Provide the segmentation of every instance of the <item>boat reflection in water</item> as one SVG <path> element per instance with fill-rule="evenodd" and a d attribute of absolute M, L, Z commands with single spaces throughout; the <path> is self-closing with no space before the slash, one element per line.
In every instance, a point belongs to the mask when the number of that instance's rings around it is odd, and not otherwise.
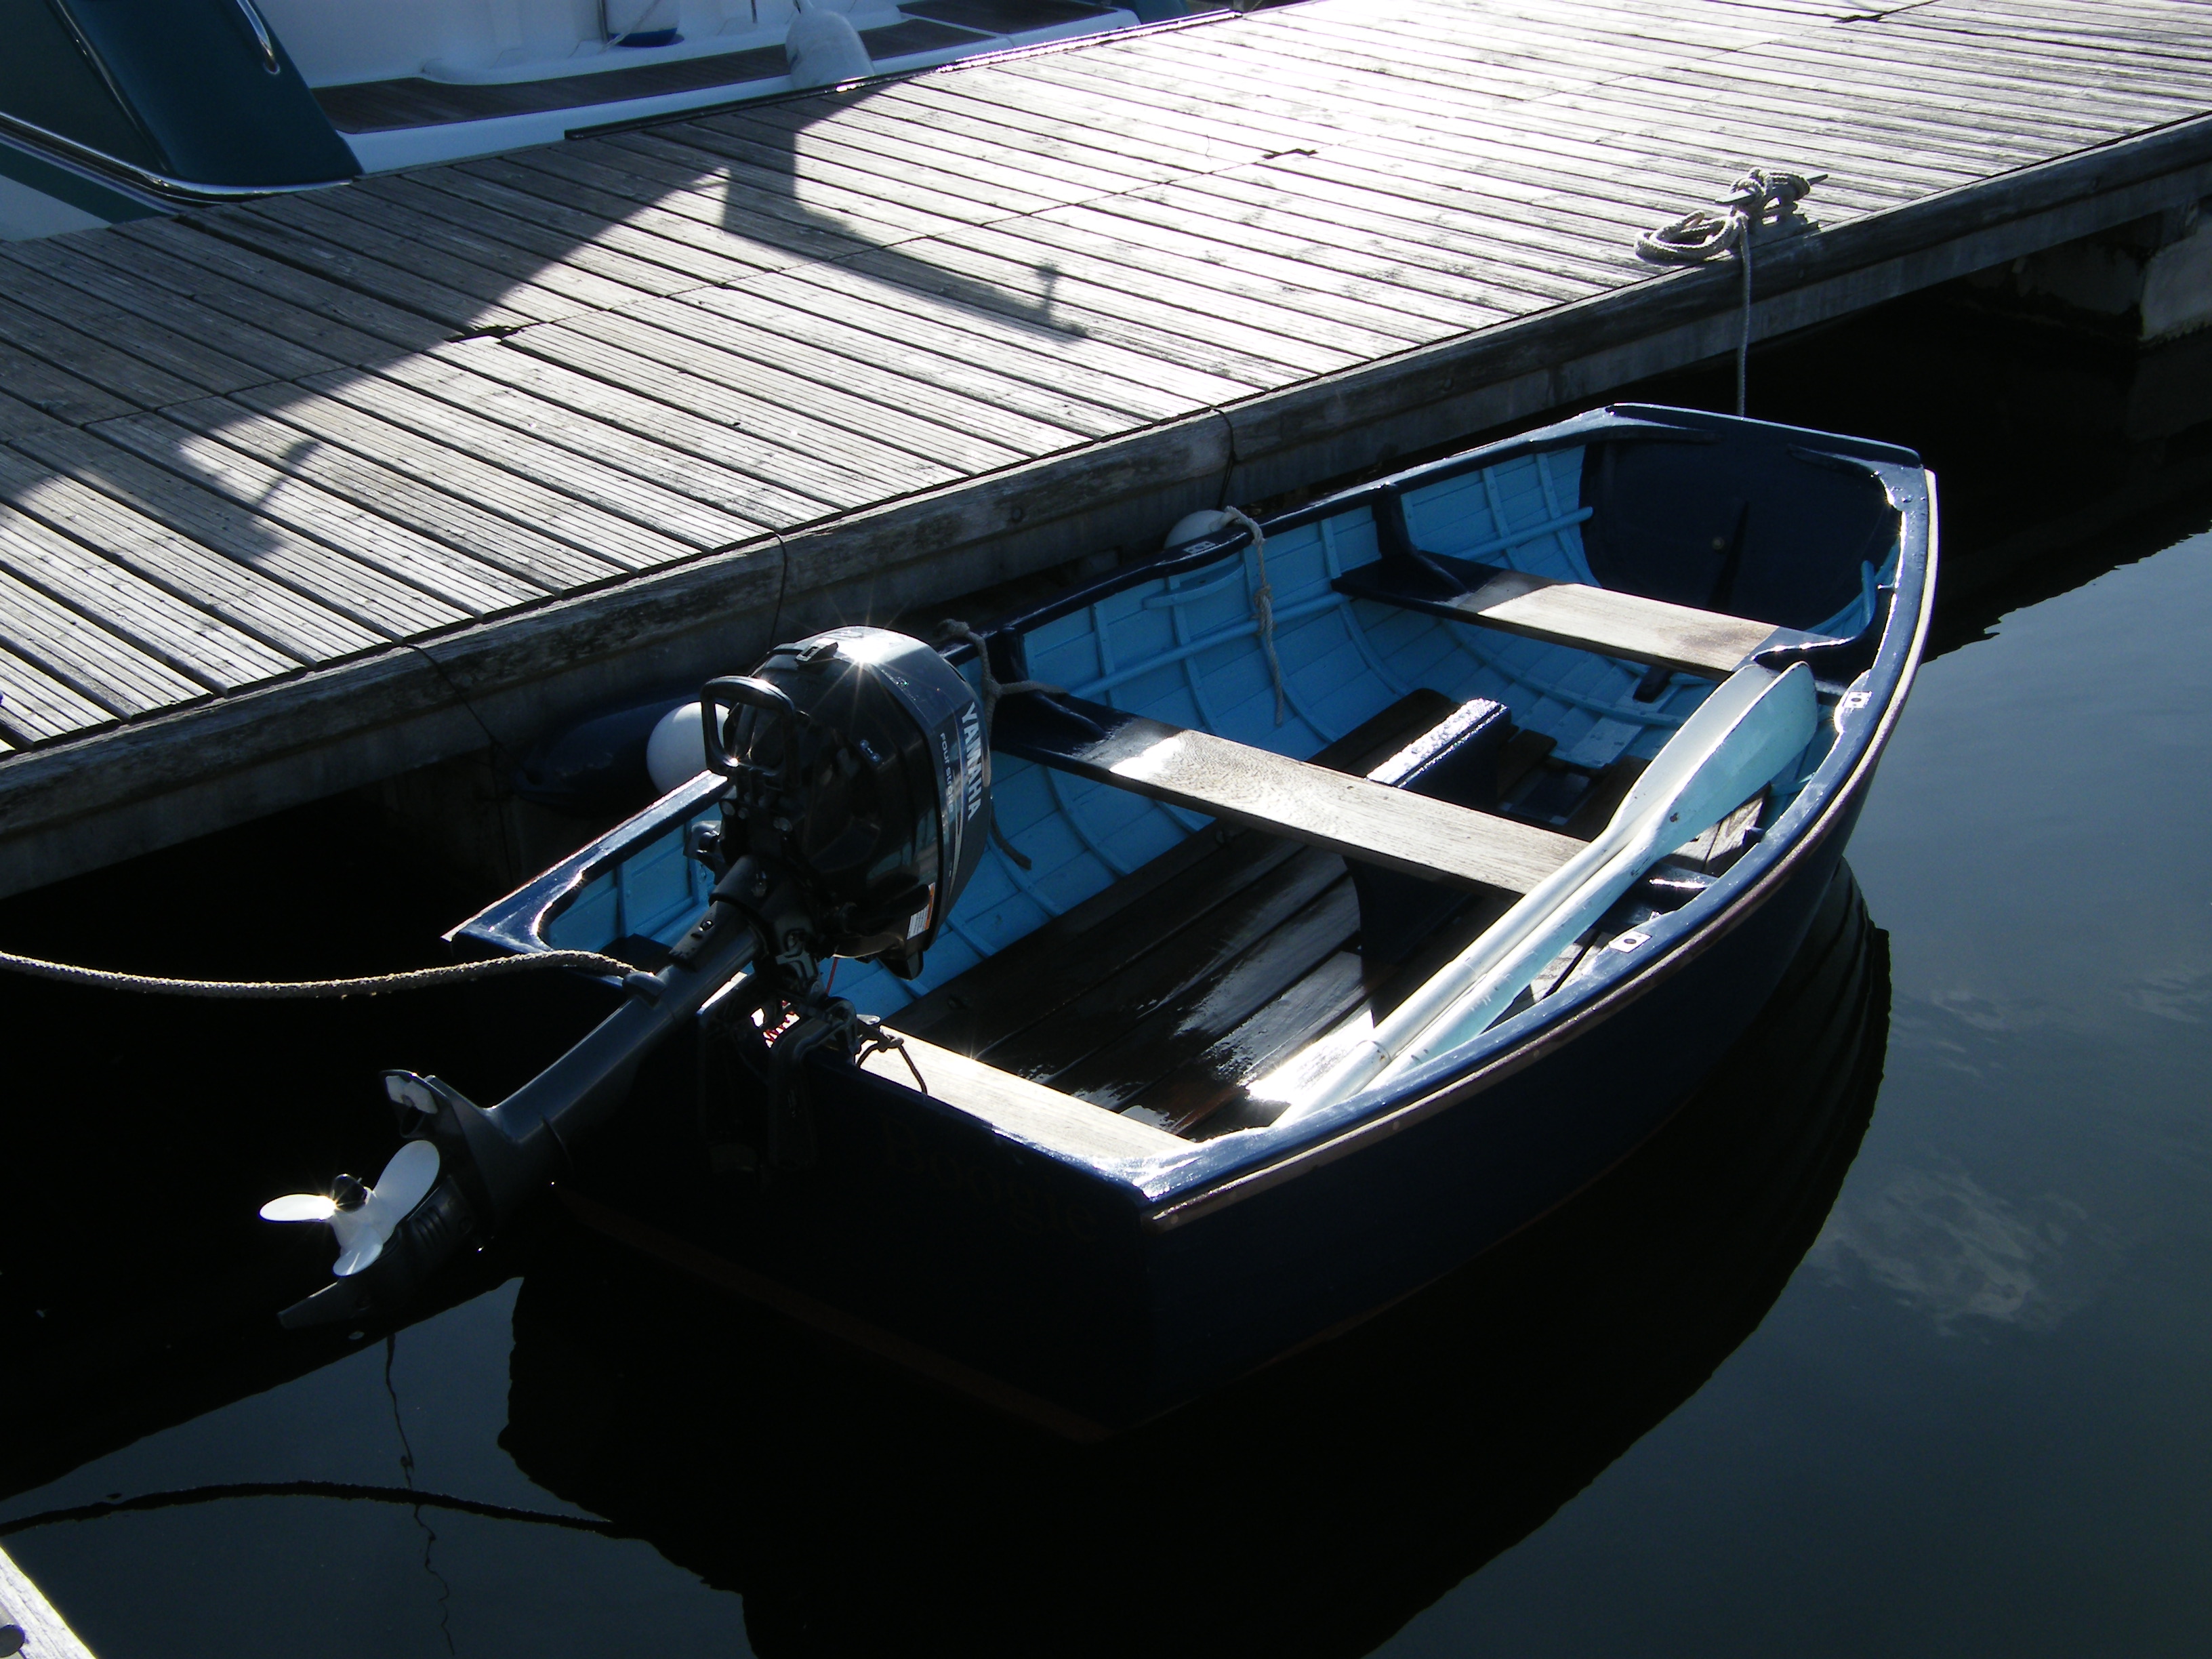
<path fill-rule="evenodd" d="M 712 1292 L 665 1265 L 572 1229 L 529 1267 L 516 1309 L 507 1447 L 531 1477 L 744 1600 L 748 1634 L 764 1659 L 935 1649 L 955 1652 L 1360 1654 L 1537 1526 L 1699 1387 L 1764 1317 L 1818 1232 L 1869 1122 L 1886 1052 L 1889 992 L 1887 944 L 1844 867 L 1770 1008 L 1674 1121 L 1594 1187 L 1458 1273 L 1202 1402 L 1108 1441 L 1076 1444 L 953 1397 Z"/>

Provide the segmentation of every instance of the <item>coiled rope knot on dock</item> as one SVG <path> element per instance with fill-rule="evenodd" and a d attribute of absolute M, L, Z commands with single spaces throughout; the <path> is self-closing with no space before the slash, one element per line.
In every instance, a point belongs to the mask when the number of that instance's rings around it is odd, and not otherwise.
<path fill-rule="evenodd" d="M 1734 251 L 1742 269 L 1741 317 L 1737 353 L 1737 416 L 1747 413 L 1747 352 L 1750 341 L 1753 275 L 1752 246 L 1758 228 L 1771 209 L 1779 222 L 1826 176 L 1824 173 L 1808 175 L 1781 170 L 1753 167 L 1740 176 L 1724 198 L 1636 236 L 1635 251 L 1641 258 L 1661 264 L 1686 264 L 1700 263 Z"/>

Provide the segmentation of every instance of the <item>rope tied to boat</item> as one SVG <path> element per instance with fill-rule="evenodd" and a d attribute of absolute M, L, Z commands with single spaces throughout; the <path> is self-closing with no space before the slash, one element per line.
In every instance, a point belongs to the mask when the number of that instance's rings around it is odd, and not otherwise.
<path fill-rule="evenodd" d="M 1275 702 L 1274 723 L 1278 728 L 1285 724 L 1286 699 L 1283 672 L 1274 642 L 1273 594 L 1266 562 L 1266 536 L 1258 521 L 1235 506 L 1224 506 L 1221 510 L 1230 520 L 1243 528 L 1250 536 L 1256 565 L 1257 584 L 1252 596 L 1259 643 L 1271 674 Z"/>
<path fill-rule="evenodd" d="M 1752 246 L 1758 228 L 1771 209 L 1781 220 L 1826 176 L 1753 167 L 1741 175 L 1723 198 L 1636 236 L 1635 249 L 1639 257 L 1656 263 L 1679 264 L 1698 264 L 1734 251 L 1742 269 L 1741 324 L 1736 357 L 1736 415 L 1747 414 L 1747 356 L 1751 337 L 1753 265 Z"/>
<path fill-rule="evenodd" d="M 576 969 L 622 979 L 635 971 L 635 965 L 608 955 L 580 951 L 550 951 L 451 965 L 350 978 L 294 981 L 243 981 L 181 979 L 95 969 L 0 951 L 0 969 L 61 982 L 137 993 L 169 994 L 213 1000 L 309 1000 L 366 996 L 434 988 L 556 968 Z"/>
<path fill-rule="evenodd" d="M 986 746 L 991 742 L 997 704 L 1003 696 L 1024 693 L 1066 695 L 1066 688 L 1033 679 L 1001 683 L 994 674 L 987 638 L 963 620 L 948 618 L 939 622 L 938 632 L 940 641 L 961 641 L 975 646 L 977 657 L 979 696 Z M 1024 872 L 1033 868 L 1032 860 L 1013 846 L 1000 826 L 994 807 L 990 830 L 992 842 Z"/>

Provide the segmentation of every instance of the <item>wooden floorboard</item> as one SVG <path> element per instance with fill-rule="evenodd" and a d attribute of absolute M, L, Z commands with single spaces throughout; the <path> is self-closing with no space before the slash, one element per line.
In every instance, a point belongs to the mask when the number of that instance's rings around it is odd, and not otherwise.
<path fill-rule="evenodd" d="M 404 246 L 386 246 L 384 258 L 363 255 L 342 244 L 293 227 L 270 221 L 243 208 L 209 210 L 193 222 L 208 234 L 264 255 L 276 264 L 295 266 L 398 309 L 414 312 L 458 331 L 521 326 L 537 319 L 525 312 L 443 283 L 422 273 L 422 264 Z"/>
<path fill-rule="evenodd" d="M 705 374 L 677 368 L 650 355 L 568 328 L 527 331 L 512 342 L 519 350 L 670 407 L 679 415 L 765 438 L 812 460 L 823 498 L 844 507 L 954 482 L 963 475 L 955 469 L 773 402 Z"/>
<path fill-rule="evenodd" d="M 315 191 L 0 246 L 0 647 L 21 684 L 0 714 L 0 839 L 50 833 L 7 803 L 58 766 L 82 812 L 127 793 L 94 758 L 149 715 L 267 692 L 267 708 L 319 708 L 319 669 L 404 678 L 379 647 L 479 639 L 501 685 L 623 684 L 734 622 L 715 610 L 774 561 L 778 593 L 848 584 L 836 606 L 902 604 L 1149 538 L 1189 507 L 1304 486 L 1530 408 L 1532 376 L 1567 400 L 1604 390 L 1580 364 L 1636 343 L 1643 371 L 1721 349 L 1736 291 L 1722 272 L 1658 270 L 1632 256 L 1635 233 L 1717 197 L 1752 163 L 1826 172 L 1806 210 L 1818 228 L 1761 264 L 1761 313 L 1802 326 L 1881 296 L 2201 199 L 2212 181 L 2212 76 L 2201 5 L 2172 0 L 1315 0 L 653 125 Z M 446 668 L 431 688 L 361 702 L 362 730 L 460 695 Z M 435 759 L 411 737 L 359 752 Z"/>
<path fill-rule="evenodd" d="M 630 223 L 618 204 L 613 218 L 579 203 L 574 187 L 562 191 L 559 199 L 529 192 L 505 181 L 457 168 L 428 170 L 395 180 L 416 192 L 409 198 L 423 210 L 453 217 L 463 222 L 482 222 L 488 215 L 504 230 L 518 225 L 527 227 L 538 242 L 564 246 L 578 257 L 595 246 L 623 257 L 623 278 L 652 292 L 672 292 L 702 283 L 720 283 L 747 276 L 759 267 L 716 246 L 703 246 L 689 235 L 672 237 L 650 226 Z"/>
<path fill-rule="evenodd" d="M 326 452 L 225 400 L 213 400 L 105 423 L 90 429 L 105 441 L 143 458 L 152 467 L 173 469 L 196 486 L 253 514 L 258 526 L 277 532 L 294 570 L 350 595 L 355 605 L 403 604 L 416 614 L 448 622 L 509 609 L 548 591 L 486 564 L 410 526 L 398 514 L 363 514 L 338 469 L 316 465 Z M 325 489 L 316 477 L 330 477 L 335 488 Z"/>
<path fill-rule="evenodd" d="M 1268 389 L 1361 362 L 1355 352 L 1306 344 L 1291 336 L 1249 326 L 1238 320 L 1213 313 L 1220 302 L 1164 283 L 1144 283 L 1135 272 L 1097 264 L 1071 277 L 1054 259 L 1002 235 L 980 248 L 946 238 L 933 239 L 923 251 L 892 250 L 860 256 L 848 263 L 854 269 L 896 279 L 950 281 L 988 308 L 1060 325 L 1258 389 Z M 1165 293 L 1186 301 L 1182 306 L 1155 296 Z"/>
<path fill-rule="evenodd" d="M 489 204 L 478 195 L 465 198 L 407 175 L 377 177 L 368 181 L 361 192 L 403 209 L 423 221 L 443 224 L 493 246 L 507 259 L 520 252 L 521 268 L 532 271 L 571 268 L 571 278 L 586 285 L 578 296 L 594 292 L 601 303 L 618 304 L 639 295 L 672 294 L 728 275 L 727 271 L 704 279 L 633 252 L 641 238 L 620 235 L 617 228 L 572 220 L 565 231 L 550 205 L 516 214 Z"/>
<path fill-rule="evenodd" d="M 831 227 L 783 191 L 750 191 L 722 177 L 708 157 L 670 160 L 662 149 L 619 147 L 614 140 L 592 140 L 462 164 L 495 177 L 502 167 L 541 175 L 562 186 L 578 185 L 633 200 L 677 219 L 689 220 L 740 248 L 753 252 L 767 269 L 848 255 L 874 244 L 871 238 L 843 226 Z"/>
<path fill-rule="evenodd" d="M 477 422 L 504 435 L 490 441 L 471 429 L 477 447 L 466 449 L 449 441 L 472 418 L 440 406 L 417 426 L 370 415 L 311 388 L 282 388 L 246 392 L 240 400 L 300 432 L 294 443 L 302 454 L 337 447 L 414 480 L 417 485 L 462 501 L 506 521 L 536 544 L 562 543 L 584 557 L 574 565 L 580 574 L 562 586 L 599 580 L 613 569 L 644 568 L 681 557 L 712 542 L 679 540 L 673 526 L 661 530 L 607 510 L 575 492 L 543 483 L 509 463 L 526 460 L 514 453 L 532 443 L 489 423 Z M 546 446 L 537 445 L 543 463 L 559 472 L 566 466 L 565 457 Z M 725 525 L 738 532 L 714 541 L 743 539 L 746 528 Z"/>
<path fill-rule="evenodd" d="M 712 337 L 717 332 L 709 317 L 678 316 L 674 326 L 659 325 L 635 308 L 575 319 L 567 331 L 579 334 L 749 396 L 760 404 L 810 421 L 817 431 L 842 430 L 848 446 L 890 445 L 956 477 L 1000 468 L 1024 459 L 1023 452 L 845 392 L 841 386 L 795 372 L 782 363 L 732 351 Z"/>
<path fill-rule="evenodd" d="M 1079 386 L 1092 374 L 1116 404 L 1152 417 L 1241 398 L 1249 388 L 1242 381 L 1148 355 L 1138 347 L 1099 337 L 1078 318 L 1042 314 L 1037 308 L 969 292 L 963 285 L 933 289 L 917 271 L 887 262 L 881 275 L 846 262 L 821 264 L 785 274 L 776 281 L 852 299 L 909 321 L 944 349 L 962 355 L 1003 346 L 1036 363 L 1036 374 L 1051 375 L 1054 384 L 1062 371 Z M 759 282 L 769 293 L 799 295 L 801 290 Z M 808 298 L 794 298 L 799 305 L 816 303 Z"/>
<path fill-rule="evenodd" d="M 137 407 L 149 407 L 213 390 L 234 389 L 264 378 L 248 367 L 198 348 L 193 343 L 30 271 L 10 272 L 0 298 L 0 338 L 20 351 L 45 359 Z"/>
<path fill-rule="evenodd" d="M 171 341 L 185 341 L 203 352 L 221 354 L 213 374 L 226 375 L 228 363 L 239 364 L 242 371 L 231 385 L 210 379 L 210 389 L 225 389 L 327 369 L 347 361 L 301 343 L 282 331 L 203 302 L 197 294 L 179 295 L 150 280 L 140 270 L 122 270 L 81 252 L 79 238 L 53 238 L 0 244 L 0 257 L 19 269 L 0 269 L 0 282 L 21 296 L 33 292 L 25 279 L 32 270 L 149 326 L 118 340 L 154 361 L 142 339 L 150 345 L 157 330 L 166 352 L 179 352 Z M 58 299 L 41 284 L 37 291 Z"/>
<path fill-rule="evenodd" d="M 16 447 L 185 538 L 392 639 L 441 629 L 463 620 L 469 612 L 298 532 L 292 525 L 209 486 L 228 482 L 223 475 L 194 478 L 195 440 L 180 426 L 149 445 L 173 460 L 158 465 L 103 434 L 112 424 L 119 437 L 137 437 L 136 422 L 158 422 L 158 416 L 134 416 L 94 429 L 50 434 L 16 441 Z M 203 451 L 218 468 L 228 459 L 213 451 Z"/>
<path fill-rule="evenodd" d="M 71 239 L 71 252 L 107 270 L 135 292 L 164 294 L 196 330 L 201 324 L 246 323 L 264 334 L 279 337 L 334 366 L 362 363 L 395 355 L 389 340 L 356 327 L 343 315 L 333 314 L 324 295 L 307 306 L 177 256 L 174 252 L 123 236 L 100 235 Z"/>
<path fill-rule="evenodd" d="M 45 591 L 0 570 L 0 625 L 4 625 L 11 646 L 55 678 L 114 714 L 133 716 L 194 699 L 210 689 L 57 600 Z"/>
<path fill-rule="evenodd" d="M 78 425 L 133 410 L 135 404 L 47 360 L 10 344 L 0 344 L 0 440 L 33 429 L 52 419 Z M 6 316 L 0 313 L 0 326 L 5 326 Z"/>
<path fill-rule="evenodd" d="M 569 444 L 605 459 L 617 455 L 673 456 L 669 465 L 654 465 L 653 475 L 673 482 L 696 471 L 708 482 L 682 486 L 699 500 L 724 502 L 734 511 L 775 526 L 812 521 L 870 498 L 848 471 L 804 450 L 778 446 L 726 420 L 696 416 L 676 406 L 490 340 L 458 342 L 386 369 L 393 377 L 435 392 L 447 383 L 450 367 L 459 364 L 470 373 L 464 405 L 494 418 L 514 420 L 552 441 Z"/>
<path fill-rule="evenodd" d="M 18 747 L 107 725 L 114 717 L 112 712 L 52 676 L 15 650 L 0 646 L 0 730 Z"/>
<path fill-rule="evenodd" d="M 546 321 L 626 301 L 636 291 L 556 260 L 549 260 L 359 191 L 348 191 L 325 200 L 304 197 L 271 198 L 254 204 L 248 211 L 273 223 L 307 232 L 333 245 L 372 256 L 401 255 L 409 270 L 421 271 L 465 294 L 498 303 L 533 320 Z"/>
<path fill-rule="evenodd" d="M 380 422 L 349 428 L 365 457 L 390 452 L 384 422 L 436 445 L 441 455 L 428 482 L 463 495 L 454 457 L 470 457 L 469 477 L 485 481 L 485 495 L 531 524 L 568 525 L 570 509 L 560 498 L 568 496 L 595 511 L 574 523 L 573 538 L 580 547 L 607 549 L 604 562 L 619 566 L 617 550 L 633 546 L 631 532 L 597 515 L 602 511 L 651 533 L 652 540 L 634 543 L 635 559 L 650 562 L 750 540 L 766 526 L 758 520 L 738 516 L 640 473 L 605 466 L 514 427 L 486 418 L 456 401 L 430 398 L 386 376 L 352 374 L 318 377 L 305 385 Z M 530 482 L 519 491 L 501 474 Z"/>
<path fill-rule="evenodd" d="M 899 326 L 908 313 L 851 301 L 841 303 L 821 289 L 799 289 L 755 280 L 739 292 L 701 290 L 684 296 L 689 303 L 740 318 L 751 326 L 874 369 L 887 370 L 925 391 L 926 405 L 945 416 L 955 407 L 978 406 L 976 418 L 993 421 L 1007 413 L 1021 416 L 1049 444 L 1053 434 L 1103 437 L 1128 429 L 1132 419 L 1123 410 L 1077 395 L 1079 389 L 1097 392 L 1097 382 L 1072 375 L 1049 357 L 1009 363 L 1009 353 L 990 353 L 931 329 L 917 331 Z M 967 428 L 988 436 L 988 428 Z"/>
<path fill-rule="evenodd" d="M 383 378 L 437 398 L 472 418 L 490 420 L 656 486 L 653 499 L 672 496 L 682 502 L 681 517 L 695 517 L 700 507 L 719 509 L 725 517 L 705 521 L 708 546 L 746 538 L 760 531 L 823 517 L 825 504 L 771 484 L 732 464 L 739 458 L 759 466 L 762 457 L 718 427 L 709 448 L 730 462 L 694 455 L 667 441 L 641 435 L 624 424 L 620 392 L 591 381 L 576 388 L 587 408 L 581 410 L 523 387 L 529 385 L 553 392 L 561 372 L 488 341 L 471 341 L 400 360 L 384 368 Z M 366 378 L 331 381 L 331 394 L 346 399 Z M 654 428 L 672 426 L 669 412 L 654 407 L 644 418 Z M 547 456 L 540 464 L 566 471 L 564 464 Z"/>
<path fill-rule="evenodd" d="M 707 344 L 768 368 L 796 374 L 835 395 L 840 417 L 884 436 L 908 431 L 917 410 L 926 410 L 930 424 L 996 447 L 1010 458 L 1054 453 L 1079 440 L 1068 428 L 1033 419 L 989 396 L 969 396 L 945 380 L 909 376 L 862 344 L 836 351 L 792 330 L 774 330 L 756 325 L 751 295 L 717 289 L 686 295 L 681 301 L 628 307 L 623 314 L 653 324 L 679 338 Z M 989 451 L 966 451 L 945 456 L 977 471 L 988 470 Z M 945 441 L 939 433 L 915 428 L 909 432 L 916 447 L 941 447 Z M 880 413 L 860 407 L 863 401 L 880 405 Z"/>

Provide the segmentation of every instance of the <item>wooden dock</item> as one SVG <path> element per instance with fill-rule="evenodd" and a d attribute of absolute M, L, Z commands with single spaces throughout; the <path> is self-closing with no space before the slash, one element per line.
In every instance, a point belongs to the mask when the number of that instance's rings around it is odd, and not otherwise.
<path fill-rule="evenodd" d="M 1719 196 L 1747 165 L 1826 173 L 1808 207 L 1819 228 L 1759 248 L 1754 333 L 1777 334 L 2212 196 L 2212 7 L 2185 0 L 1318 0 L 1188 21 L 356 185 L 0 248 L 0 893 L 497 741 L 512 748 L 580 710 L 750 661 L 769 633 L 902 608 L 1113 547 L 1145 548 L 1187 509 L 1271 496 L 1733 349 L 1741 292 L 1734 263 L 1670 270 L 1633 256 L 1635 233 Z"/>

